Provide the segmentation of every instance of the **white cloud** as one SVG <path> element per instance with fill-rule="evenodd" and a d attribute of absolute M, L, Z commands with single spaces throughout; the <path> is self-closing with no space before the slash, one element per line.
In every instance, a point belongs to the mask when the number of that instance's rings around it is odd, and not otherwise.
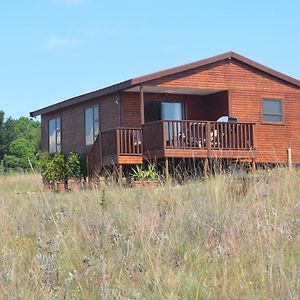
<path fill-rule="evenodd" d="M 65 49 L 70 48 L 74 45 L 75 41 L 67 37 L 64 37 L 53 35 L 46 38 L 46 45 L 51 48 L 54 49 L 61 50 Z"/>
<path fill-rule="evenodd" d="M 56 0 L 56 2 L 69 5 L 79 5 L 86 1 L 87 0 Z"/>

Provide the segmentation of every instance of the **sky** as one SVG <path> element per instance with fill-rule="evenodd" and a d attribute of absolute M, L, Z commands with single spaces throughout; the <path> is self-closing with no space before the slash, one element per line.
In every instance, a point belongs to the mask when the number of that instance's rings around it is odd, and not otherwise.
<path fill-rule="evenodd" d="M 226 0 L 181 0 L 109 0 L 2 0 L 0 6 L 0 110 L 4 111 L 6 117 L 18 118 L 22 116 L 29 116 L 29 112 L 87 92 L 95 90 L 135 77 L 164 69 L 181 65 L 230 51 L 234 51 L 251 59 L 300 80 L 300 0 L 254 0 L 250 1 Z"/>

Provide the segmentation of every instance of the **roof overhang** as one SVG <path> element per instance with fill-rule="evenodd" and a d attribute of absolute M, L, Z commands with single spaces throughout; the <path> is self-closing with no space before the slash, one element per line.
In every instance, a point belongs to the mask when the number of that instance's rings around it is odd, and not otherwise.
<path fill-rule="evenodd" d="M 169 94 L 190 95 L 208 95 L 220 92 L 225 91 L 224 89 L 206 89 L 186 88 L 175 87 L 157 86 L 153 86 L 143 84 L 143 92 L 148 93 L 154 93 Z M 139 92 L 141 88 L 137 85 L 138 86 L 135 86 L 125 90 L 125 92 Z"/>
<path fill-rule="evenodd" d="M 29 113 L 31 117 L 41 115 L 65 108 L 71 105 L 79 104 L 86 101 L 118 92 L 132 89 L 132 91 L 137 90 L 137 86 L 148 82 L 156 79 L 190 70 L 211 64 L 224 60 L 236 60 L 268 74 L 300 89 L 300 81 L 251 60 L 234 52 L 228 52 L 223 54 L 177 67 L 158 72 L 128 80 L 99 90 L 78 96 Z M 187 89 L 187 92 L 193 93 L 201 93 L 201 91 Z M 178 92 L 179 90 L 174 91 Z"/>

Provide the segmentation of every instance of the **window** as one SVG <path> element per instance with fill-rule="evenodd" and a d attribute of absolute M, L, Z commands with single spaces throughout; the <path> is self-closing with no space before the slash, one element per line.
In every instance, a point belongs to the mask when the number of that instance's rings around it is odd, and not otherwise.
<path fill-rule="evenodd" d="M 182 102 L 170 102 L 150 101 L 146 101 L 144 105 L 145 122 L 151 122 L 159 120 L 182 120 L 185 118 L 184 103 Z"/>
<path fill-rule="evenodd" d="M 280 99 L 263 99 L 262 108 L 262 116 L 263 122 L 280 123 L 284 122 L 283 121 L 283 109 L 282 100 Z"/>
<path fill-rule="evenodd" d="M 49 120 L 48 126 L 49 146 L 49 153 L 53 153 L 60 152 L 61 150 L 61 122 L 60 118 L 57 118 Z"/>
<path fill-rule="evenodd" d="M 89 108 L 85 109 L 85 135 L 86 145 L 92 145 L 94 142 L 99 133 L 99 110 L 98 106 L 96 106 Z"/>
<path fill-rule="evenodd" d="M 183 120 L 184 118 L 184 103 L 180 102 L 162 102 L 162 109 L 161 113 L 162 117 L 162 120 Z"/>

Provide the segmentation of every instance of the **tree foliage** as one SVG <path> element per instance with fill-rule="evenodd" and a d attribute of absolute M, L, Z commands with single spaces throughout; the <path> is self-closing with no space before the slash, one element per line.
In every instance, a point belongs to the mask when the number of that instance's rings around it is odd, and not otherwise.
<path fill-rule="evenodd" d="M 18 119 L 14 119 L 10 117 L 5 120 L 5 115 L 3 111 L 0 111 L 0 161 L 6 170 L 17 169 L 26 171 L 35 168 L 37 159 L 36 160 L 36 155 L 39 149 L 40 141 L 40 122 L 36 121 L 30 119 L 25 117 L 21 117 Z"/>

